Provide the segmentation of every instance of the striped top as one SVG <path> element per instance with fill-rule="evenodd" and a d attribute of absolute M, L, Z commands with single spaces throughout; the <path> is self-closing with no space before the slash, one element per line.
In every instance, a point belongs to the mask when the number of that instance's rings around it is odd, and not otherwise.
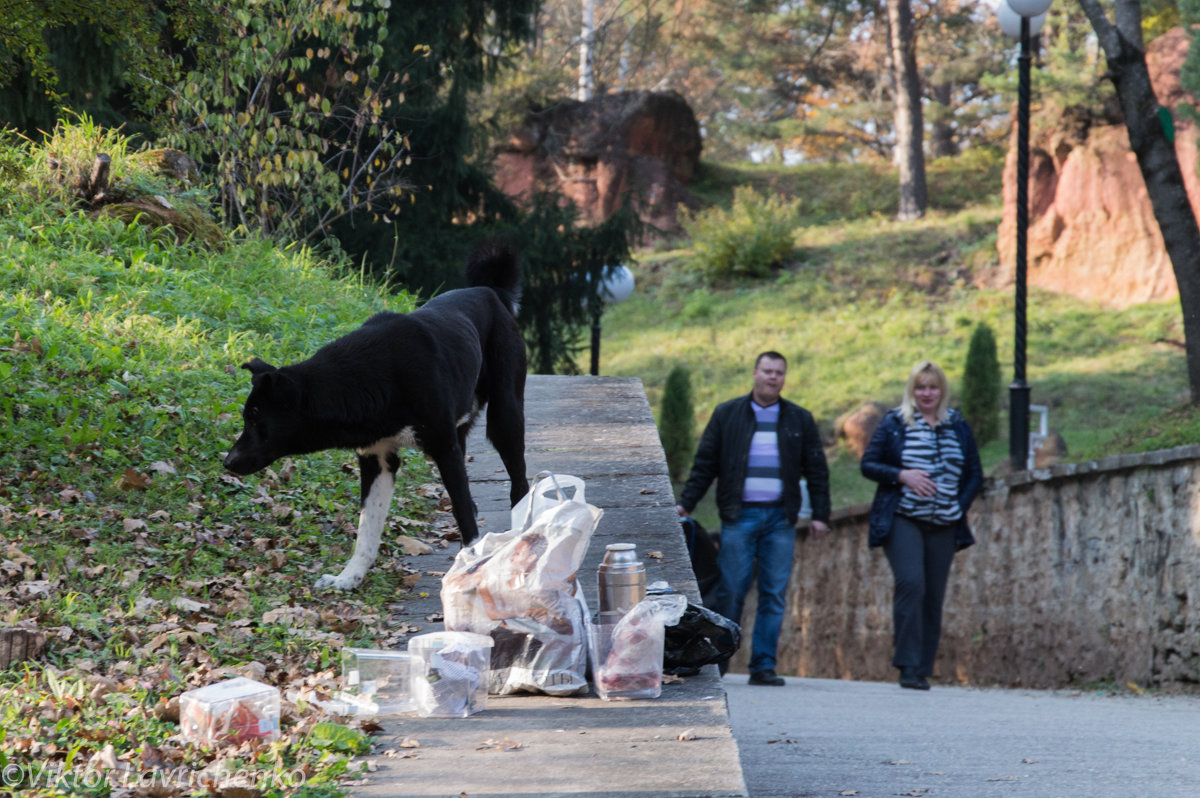
<path fill-rule="evenodd" d="M 782 485 L 777 429 L 781 403 L 777 402 L 769 407 L 762 407 L 752 400 L 751 405 L 756 417 L 756 429 L 751 441 L 742 498 L 743 502 L 772 503 L 782 500 Z"/>
<path fill-rule="evenodd" d="M 934 428 L 918 413 L 913 425 L 907 427 L 901 465 L 901 469 L 918 469 L 925 472 L 938 487 L 935 497 L 919 497 L 908 486 L 902 487 L 902 496 L 896 512 L 914 519 L 939 524 L 951 524 L 962 518 L 963 512 L 957 498 L 964 461 L 964 455 L 949 415 Z"/>

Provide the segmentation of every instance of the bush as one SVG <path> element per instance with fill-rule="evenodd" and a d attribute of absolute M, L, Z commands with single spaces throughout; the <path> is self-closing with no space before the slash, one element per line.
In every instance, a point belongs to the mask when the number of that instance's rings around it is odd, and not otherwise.
<path fill-rule="evenodd" d="M 661 405 L 659 423 L 659 433 L 666 457 L 670 477 L 678 483 L 684 480 L 690 466 L 694 444 L 694 411 L 689 369 L 680 363 L 671 368 L 666 380 Z"/>
<path fill-rule="evenodd" d="M 998 438 L 1000 429 L 1001 374 L 994 335 L 988 324 L 980 323 L 976 327 L 970 339 L 964 372 L 962 390 L 962 411 L 980 446 Z"/>
<path fill-rule="evenodd" d="M 694 215 L 681 213 L 681 224 L 692 240 L 691 254 L 687 261 L 689 268 L 700 273 L 709 281 L 726 280 L 738 277 L 764 277 L 788 260 L 795 250 L 794 231 L 799 219 L 799 200 L 786 201 L 777 196 L 762 196 L 749 186 L 736 188 L 731 209 L 709 208 Z"/>

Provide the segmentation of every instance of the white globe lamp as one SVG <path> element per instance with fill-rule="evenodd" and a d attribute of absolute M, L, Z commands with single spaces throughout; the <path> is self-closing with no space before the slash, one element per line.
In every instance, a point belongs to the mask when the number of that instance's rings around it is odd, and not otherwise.
<path fill-rule="evenodd" d="M 1023 16 L 1029 16 L 1029 35 L 1032 36 L 1037 34 L 1045 23 L 1046 15 L 1044 11 L 1034 15 L 1023 15 L 1017 12 L 1010 4 L 1014 0 L 1001 0 L 996 9 L 997 19 L 1002 31 L 1008 36 L 1018 38 L 1021 34 L 1021 22 Z"/>

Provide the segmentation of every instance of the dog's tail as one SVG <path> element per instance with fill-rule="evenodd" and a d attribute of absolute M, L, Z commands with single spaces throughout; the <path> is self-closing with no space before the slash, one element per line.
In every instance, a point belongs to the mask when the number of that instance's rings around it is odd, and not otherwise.
<path fill-rule="evenodd" d="M 472 253 L 467 262 L 466 275 L 468 287 L 488 287 L 495 291 L 515 316 L 519 309 L 520 293 L 520 272 L 516 252 L 508 246 L 493 243 L 481 246 Z"/>

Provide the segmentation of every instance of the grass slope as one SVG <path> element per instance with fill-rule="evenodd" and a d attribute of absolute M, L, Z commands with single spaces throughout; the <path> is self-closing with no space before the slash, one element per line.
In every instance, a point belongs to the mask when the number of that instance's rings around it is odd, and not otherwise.
<path fill-rule="evenodd" d="M 353 545 L 359 490 L 351 454 L 340 452 L 308 456 L 242 480 L 224 473 L 220 461 L 237 434 L 250 376 L 236 367 L 254 354 L 276 363 L 298 360 L 380 309 L 410 310 L 412 298 L 333 275 L 334 267 L 311 252 L 255 243 L 230 244 L 218 253 L 175 243 L 165 230 L 69 211 L 61 199 L 26 185 L 0 192 L 0 628 L 37 629 L 49 638 L 46 657 L 0 670 L 0 762 L 5 788 L 26 795 L 99 795 L 140 782 L 168 797 L 230 786 L 229 774 L 238 774 L 261 795 L 337 795 L 351 756 L 368 746 L 362 731 L 331 727 L 311 702 L 336 687 L 342 645 L 386 646 L 410 630 L 388 628 L 388 604 L 404 596 L 407 574 L 396 566 L 376 568 L 353 595 L 314 594 L 310 587 L 319 574 L 339 567 Z M 276 685 L 286 692 L 283 739 L 271 745 L 222 744 L 208 750 L 182 744 L 177 723 L 177 695 L 236 671 Z M 410 457 L 381 562 L 406 531 L 436 540 L 441 493 L 422 458 Z"/>

